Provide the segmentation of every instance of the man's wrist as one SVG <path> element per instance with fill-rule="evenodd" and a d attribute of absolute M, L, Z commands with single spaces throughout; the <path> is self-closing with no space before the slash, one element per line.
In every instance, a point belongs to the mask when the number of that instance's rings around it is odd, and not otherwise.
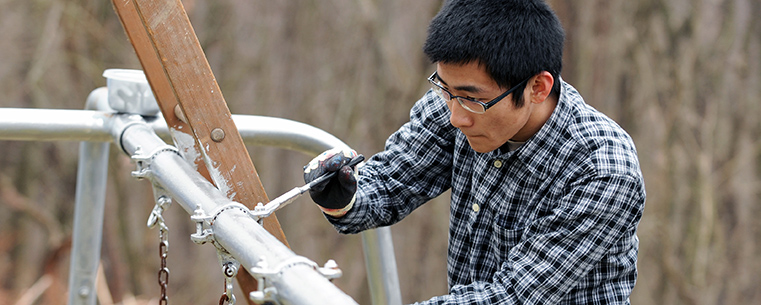
<path fill-rule="evenodd" d="M 338 209 L 331 209 L 323 207 L 318 205 L 318 206 L 323 212 L 324 213 L 328 215 L 336 218 L 340 218 L 344 216 L 353 206 L 354 203 L 357 197 L 353 197 L 349 204 L 348 203 L 345 207 Z"/>

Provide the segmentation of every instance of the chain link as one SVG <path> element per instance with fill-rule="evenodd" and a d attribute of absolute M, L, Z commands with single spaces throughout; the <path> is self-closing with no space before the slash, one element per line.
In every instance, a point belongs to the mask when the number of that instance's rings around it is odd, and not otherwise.
<path fill-rule="evenodd" d="M 223 293 L 219 301 L 219 305 L 233 305 L 235 304 L 235 300 L 234 295 L 232 299 L 225 293 Z"/>
<path fill-rule="evenodd" d="M 166 292 L 169 280 L 169 270 L 166 264 L 166 260 L 168 255 L 168 250 L 167 229 L 162 220 L 160 224 L 159 235 L 159 254 L 161 263 L 161 267 L 158 273 L 158 282 L 160 287 L 161 293 L 161 297 L 159 301 L 160 305 L 168 305 L 168 297 Z"/>

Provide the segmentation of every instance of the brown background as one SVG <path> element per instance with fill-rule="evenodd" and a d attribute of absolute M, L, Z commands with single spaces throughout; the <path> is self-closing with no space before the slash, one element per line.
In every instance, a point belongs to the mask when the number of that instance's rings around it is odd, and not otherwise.
<path fill-rule="evenodd" d="M 759 198 L 760 153 L 761 33 L 761 1 L 757 0 L 551 0 L 567 32 L 563 78 L 578 88 L 587 101 L 619 122 L 635 138 L 649 196 L 640 228 L 640 275 L 631 300 L 636 304 L 748 304 L 761 302 L 761 230 Z M 441 0 L 284 0 L 262 1 L 243 0 L 183 1 L 232 113 L 282 117 L 308 123 L 332 133 L 366 156 L 382 149 L 385 138 L 406 121 L 411 104 L 428 88 L 425 79 L 434 68 L 420 51 L 428 23 L 440 6 Z M 83 109 L 88 92 L 106 83 L 101 74 L 106 68 L 140 68 L 109 0 L 0 0 L 0 107 Z M 0 141 L 0 304 L 13 304 L 40 279 L 53 279 L 37 304 L 64 304 L 75 185 L 78 143 Z M 104 230 L 103 263 L 109 290 L 115 302 L 145 301 L 157 298 L 158 232 L 144 228 L 145 220 L 153 205 L 148 183 L 130 178 L 130 159 L 112 149 Z M 418 301 L 446 292 L 446 251 L 448 200 L 440 197 L 392 228 L 404 303 Z M 306 197 L 277 213 L 293 250 L 321 264 L 333 257 L 345 273 L 336 283 L 361 304 L 370 304 L 359 236 L 338 236 Z M 195 229 L 187 214 L 175 205 L 165 214 L 170 226 L 170 301 L 175 304 L 216 304 L 224 286 L 212 247 L 193 245 L 188 236 Z M 270 198 L 302 183 L 300 167 L 312 157 L 272 148 L 250 147 L 250 152 Z"/>

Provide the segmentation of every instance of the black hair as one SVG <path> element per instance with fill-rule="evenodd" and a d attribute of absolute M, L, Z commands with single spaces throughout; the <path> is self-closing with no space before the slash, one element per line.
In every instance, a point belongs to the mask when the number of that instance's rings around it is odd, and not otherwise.
<path fill-rule="evenodd" d="M 557 16 L 543 0 L 447 0 L 440 11 L 431 21 L 423 50 L 432 63 L 463 64 L 477 62 L 485 67 L 486 71 L 501 87 L 509 88 L 532 76 L 544 71 L 549 72 L 555 80 L 551 93 L 558 96 L 560 91 L 560 83 L 559 78 L 562 67 L 562 54 L 565 34 Z M 525 88 L 525 83 L 513 95 L 513 100 L 516 107 L 523 107 L 522 93 Z"/>

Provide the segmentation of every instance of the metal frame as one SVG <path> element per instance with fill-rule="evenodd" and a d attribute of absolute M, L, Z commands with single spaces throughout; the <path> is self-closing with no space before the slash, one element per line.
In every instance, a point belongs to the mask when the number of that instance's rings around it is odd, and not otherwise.
<path fill-rule="evenodd" d="M 286 304 L 355 304 L 353 300 L 338 289 L 323 276 L 325 269 L 294 253 L 263 229 L 249 211 L 239 208 L 199 174 L 178 154 L 169 149 L 163 139 L 169 139 L 168 129 L 163 119 L 115 113 L 107 105 L 108 92 L 106 88 L 98 88 L 91 93 L 86 104 L 86 110 L 60 110 L 4 108 L 0 111 L 0 140 L 49 141 L 81 141 L 78 171 L 69 286 L 69 304 L 95 304 L 95 278 L 100 257 L 108 155 L 110 143 L 114 143 L 129 155 L 150 159 L 147 168 L 152 182 L 174 199 L 191 215 L 198 219 L 206 216 L 206 225 L 213 233 L 213 243 L 227 251 L 250 272 L 264 280 L 272 291 L 277 291 L 276 300 Z M 333 136 L 313 126 L 285 119 L 245 115 L 232 115 L 245 144 L 277 147 L 299 151 L 313 155 L 334 147 L 347 147 L 345 143 Z M 369 283 L 373 304 L 401 304 L 401 297 L 390 229 L 385 227 L 363 232 L 362 237 Z"/>

